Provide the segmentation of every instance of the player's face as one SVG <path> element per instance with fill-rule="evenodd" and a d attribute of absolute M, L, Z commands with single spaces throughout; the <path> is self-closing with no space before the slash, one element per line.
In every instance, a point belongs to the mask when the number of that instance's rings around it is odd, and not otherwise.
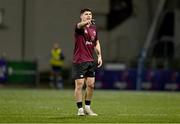
<path fill-rule="evenodd" d="M 55 49 L 59 48 L 59 44 L 58 43 L 54 43 L 54 49 Z"/>
<path fill-rule="evenodd" d="M 91 20 L 92 18 L 92 13 L 90 11 L 86 11 L 82 14 L 81 15 L 81 20 L 84 21 Z"/>

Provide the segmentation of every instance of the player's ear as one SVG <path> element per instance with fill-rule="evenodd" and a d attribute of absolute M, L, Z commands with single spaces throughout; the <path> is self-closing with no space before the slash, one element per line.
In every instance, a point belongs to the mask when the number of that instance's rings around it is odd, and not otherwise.
<path fill-rule="evenodd" d="M 81 14 L 80 17 L 80 19 L 82 19 L 82 15 L 84 14 Z"/>

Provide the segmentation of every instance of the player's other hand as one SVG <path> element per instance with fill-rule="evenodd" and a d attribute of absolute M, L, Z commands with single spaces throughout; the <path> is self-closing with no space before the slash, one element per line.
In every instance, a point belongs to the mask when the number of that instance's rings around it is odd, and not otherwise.
<path fill-rule="evenodd" d="M 91 20 L 88 20 L 84 21 L 86 25 L 89 24 L 91 24 Z"/>
<path fill-rule="evenodd" d="M 97 65 L 98 68 L 102 66 L 102 57 L 98 57 L 98 62 L 97 60 L 98 66 Z"/>

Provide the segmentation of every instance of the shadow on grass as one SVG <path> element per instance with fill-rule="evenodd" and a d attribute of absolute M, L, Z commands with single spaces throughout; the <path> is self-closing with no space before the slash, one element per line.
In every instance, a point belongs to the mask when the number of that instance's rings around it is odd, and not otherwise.
<path fill-rule="evenodd" d="M 78 116 L 74 115 L 76 116 L 71 116 L 57 117 L 51 117 L 47 119 L 56 120 L 71 120 L 84 119 L 87 117 L 85 116 Z"/>

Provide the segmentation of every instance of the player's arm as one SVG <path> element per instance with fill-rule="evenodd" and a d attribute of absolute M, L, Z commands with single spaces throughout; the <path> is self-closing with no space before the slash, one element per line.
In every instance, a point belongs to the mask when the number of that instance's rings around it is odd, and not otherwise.
<path fill-rule="evenodd" d="M 98 58 L 98 67 L 101 67 L 102 65 L 102 61 L 101 48 L 99 40 L 96 41 L 95 51 Z"/>
<path fill-rule="evenodd" d="M 82 21 L 77 24 L 77 28 L 80 29 L 81 29 L 86 26 L 86 25 L 91 24 L 91 20 L 86 20 L 88 21 Z"/>
<path fill-rule="evenodd" d="M 65 56 L 63 52 L 61 52 L 60 57 L 61 60 L 65 60 Z"/>

